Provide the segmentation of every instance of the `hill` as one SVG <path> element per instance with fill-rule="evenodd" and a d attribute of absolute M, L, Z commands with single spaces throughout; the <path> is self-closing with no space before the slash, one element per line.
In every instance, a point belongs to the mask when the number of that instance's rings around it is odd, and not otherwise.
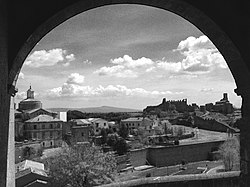
<path fill-rule="evenodd" d="M 114 112 L 112 113 L 125 112 L 142 112 L 141 110 L 137 109 L 122 108 L 107 106 L 100 106 L 102 107 L 97 107 L 81 108 L 48 108 L 48 110 L 50 110 L 54 112 L 67 112 L 69 110 L 76 110 L 80 111 L 84 113 L 109 113 Z"/>

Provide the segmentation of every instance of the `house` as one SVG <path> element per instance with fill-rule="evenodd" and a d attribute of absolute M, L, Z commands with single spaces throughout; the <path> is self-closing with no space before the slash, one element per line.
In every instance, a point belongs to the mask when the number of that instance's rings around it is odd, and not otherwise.
<path fill-rule="evenodd" d="M 28 139 L 37 140 L 41 140 L 42 147 L 46 147 L 61 146 L 62 142 L 62 127 L 64 122 L 57 118 L 47 115 L 40 115 L 38 116 L 33 118 L 26 121 L 25 120 L 24 127 L 24 136 Z"/>
<path fill-rule="evenodd" d="M 101 133 L 101 129 L 107 129 L 109 128 L 108 121 L 101 118 L 90 118 L 87 120 L 91 123 L 91 127 L 93 128 L 94 135 L 100 135 Z"/>
<path fill-rule="evenodd" d="M 16 187 L 22 187 L 26 186 L 33 187 L 38 187 L 49 186 L 49 178 L 44 169 L 44 164 L 42 163 L 37 162 L 29 160 L 25 160 L 25 161 L 19 163 L 15 165 L 16 169 L 15 176 L 16 183 Z"/>
<path fill-rule="evenodd" d="M 139 131 L 139 132 L 144 134 L 145 135 L 153 135 L 154 133 L 153 124 L 154 126 L 154 121 L 146 117 L 147 118 L 141 117 L 131 117 L 133 118 L 128 118 L 124 120 L 121 120 L 121 125 L 125 125 L 129 130 L 130 132 L 135 129 Z"/>

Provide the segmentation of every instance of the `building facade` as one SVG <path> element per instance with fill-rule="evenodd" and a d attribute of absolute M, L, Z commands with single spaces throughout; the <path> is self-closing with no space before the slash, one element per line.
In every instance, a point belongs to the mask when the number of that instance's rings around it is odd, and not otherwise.
<path fill-rule="evenodd" d="M 48 115 L 40 115 L 36 117 L 29 120 L 25 121 L 24 125 L 24 129 L 23 131 L 24 135 L 27 139 L 36 140 L 40 140 L 41 142 L 42 147 L 56 147 L 61 146 L 62 142 L 62 130 L 63 124 L 64 122 L 58 119 Z"/>

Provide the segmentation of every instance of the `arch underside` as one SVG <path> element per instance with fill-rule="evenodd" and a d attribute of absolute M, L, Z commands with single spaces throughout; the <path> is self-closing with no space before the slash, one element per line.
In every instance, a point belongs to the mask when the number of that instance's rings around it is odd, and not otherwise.
<path fill-rule="evenodd" d="M 18 52 L 13 62 L 9 72 L 9 84 L 15 86 L 16 82 L 17 76 L 22 66 L 25 59 L 37 43 L 49 32 L 54 28 L 65 21 L 74 16 L 88 10 L 96 8 L 102 6 L 118 4 L 136 4 L 150 6 L 170 11 L 182 17 L 192 23 L 206 35 L 210 38 L 225 59 L 232 74 L 235 80 L 237 87 L 247 87 L 246 83 L 249 78 L 248 73 L 249 75 L 248 69 L 239 52 L 233 43 L 229 38 L 210 18 L 200 11 L 194 7 L 180 0 L 153 1 L 151 0 L 103 0 L 101 1 L 94 1 L 91 3 L 88 1 L 80 1 L 73 4 L 61 10 L 51 17 L 44 23 L 39 26 L 30 36 Z"/>

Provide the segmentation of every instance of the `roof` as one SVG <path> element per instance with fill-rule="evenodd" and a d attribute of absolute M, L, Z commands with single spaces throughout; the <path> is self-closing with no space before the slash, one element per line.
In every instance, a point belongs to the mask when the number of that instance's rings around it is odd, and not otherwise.
<path fill-rule="evenodd" d="M 51 117 L 53 116 L 45 115 L 40 115 L 38 116 L 33 118 L 26 121 L 24 121 L 29 123 L 33 122 L 31 123 L 38 122 L 61 122 L 63 121 L 57 118 Z"/>
<path fill-rule="evenodd" d="M 94 122 L 99 120 L 103 121 L 107 121 L 101 118 L 88 118 L 90 119 L 86 119 L 90 122 Z"/>
<path fill-rule="evenodd" d="M 40 100 L 29 98 L 27 98 L 21 101 L 20 102 L 20 103 L 31 102 L 42 102 Z"/>
<path fill-rule="evenodd" d="M 89 121 L 90 120 L 85 119 L 73 119 L 70 121 L 76 122 L 77 125 L 88 125 L 92 123 Z"/>
<path fill-rule="evenodd" d="M 140 122 L 144 120 L 152 121 L 154 121 L 150 119 L 146 117 L 147 118 L 139 117 L 131 117 L 133 118 L 128 118 L 124 120 L 120 120 L 123 122 Z"/>
<path fill-rule="evenodd" d="M 24 170 L 28 168 L 38 169 L 40 170 L 44 170 L 44 164 L 39 162 L 37 162 L 30 160 L 25 160 L 15 165 L 16 167 L 16 171 L 19 170 Z"/>
<path fill-rule="evenodd" d="M 37 109 L 25 110 L 22 112 L 29 113 L 30 114 L 39 110 L 41 110 L 45 111 L 49 113 L 56 113 L 42 108 L 35 108 Z"/>
<path fill-rule="evenodd" d="M 143 121 L 143 117 L 131 117 L 133 118 L 128 118 L 124 120 L 120 120 L 123 122 L 135 121 L 138 122 Z"/>

